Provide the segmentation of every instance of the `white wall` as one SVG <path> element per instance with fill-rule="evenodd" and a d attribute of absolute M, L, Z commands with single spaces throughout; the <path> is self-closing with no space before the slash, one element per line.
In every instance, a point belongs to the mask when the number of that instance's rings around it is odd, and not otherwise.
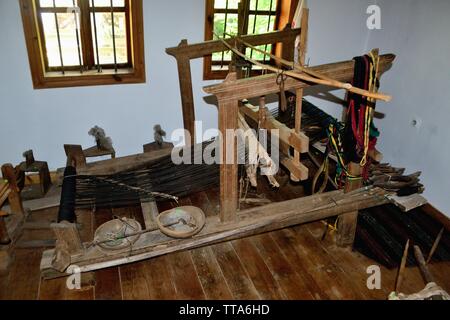
<path fill-rule="evenodd" d="M 184 37 L 191 43 L 203 41 L 204 34 L 204 0 L 144 0 L 145 37 L 147 78 L 147 84 L 40 90 L 33 90 L 31 81 L 18 1 L 0 1 L 0 69 L 4 75 L 0 80 L 0 110 L 2 117 L 0 128 L 0 163 L 8 162 L 17 163 L 22 160 L 21 153 L 31 147 L 35 152 L 36 158 L 48 161 L 51 168 L 62 167 L 65 162 L 63 143 L 77 143 L 87 147 L 93 145 L 93 140 L 86 133 L 94 125 L 101 125 L 113 139 L 118 156 L 141 152 L 142 144 L 152 141 L 152 126 L 158 122 L 169 132 L 182 126 L 181 106 L 175 59 L 165 54 L 164 49 L 178 44 Z M 310 65 L 350 59 L 374 47 L 380 47 L 383 54 L 390 51 L 399 55 L 393 67 L 382 79 L 382 90 L 395 95 L 392 103 L 379 105 L 379 110 L 386 113 L 385 119 L 377 121 L 382 130 L 380 148 L 392 164 L 423 170 L 423 180 L 427 187 L 427 197 L 441 210 L 450 212 L 450 202 L 446 199 L 450 184 L 444 177 L 449 175 L 450 147 L 446 139 L 450 132 L 447 123 L 446 104 L 449 99 L 449 63 L 445 56 L 450 49 L 448 34 L 450 27 L 450 1 L 390 0 L 309 0 L 310 24 L 308 57 Z M 217 127 L 217 108 L 205 102 L 202 87 L 208 83 L 202 81 L 202 59 L 192 62 L 192 70 L 197 119 L 203 121 L 203 129 Z M 319 102 L 312 96 L 319 96 L 317 90 L 308 90 L 309 98 L 336 116 L 340 115 L 342 108 L 334 102 L 344 97 L 343 92 L 334 90 L 320 95 L 323 100 Z M 378 3 L 382 10 L 382 30 L 370 31 L 366 28 L 366 10 L 369 4 Z M 413 114 L 422 120 L 422 127 L 418 131 L 410 126 Z"/>
<path fill-rule="evenodd" d="M 396 165 L 408 168 L 411 171 L 420 169 L 423 173 L 421 178 L 426 188 L 425 194 L 429 201 L 443 212 L 450 214 L 450 128 L 449 124 L 450 90 L 450 62 L 449 58 L 450 46 L 450 1 L 446 0 L 423 1 L 419 0 L 379 0 L 382 16 L 382 30 L 370 31 L 368 47 L 381 47 L 384 52 L 391 52 L 397 55 L 393 68 L 382 77 L 382 90 L 391 93 L 394 98 L 391 103 L 378 103 L 378 110 L 385 114 L 385 118 L 377 123 L 381 129 L 380 148 L 386 156 L 386 160 Z M 412 124 L 414 119 L 422 124 L 415 128 Z"/>
<path fill-rule="evenodd" d="M 203 41 L 204 0 L 144 1 L 145 39 L 147 75 L 147 84 L 86 87 L 59 89 L 33 90 L 19 9 L 18 0 L 0 1 L 0 69 L 4 75 L 0 80 L 0 109 L 2 116 L 0 128 L 0 163 L 10 162 L 17 163 L 22 160 L 22 152 L 31 148 L 35 151 L 36 158 L 48 161 L 51 168 L 62 167 L 65 162 L 63 143 L 81 144 L 85 147 L 93 145 L 93 139 L 86 133 L 93 126 L 98 124 L 112 137 L 118 156 L 142 152 L 142 145 L 153 140 L 153 125 L 159 123 L 169 132 L 182 126 L 181 108 L 178 79 L 175 59 L 165 53 L 165 48 L 178 45 L 182 38 L 187 38 L 191 43 Z M 197 118 L 204 121 L 204 127 L 216 127 L 216 108 L 203 103 L 202 81 L 193 81 Z M 202 60 L 195 60 L 192 65 L 193 79 L 202 79 Z"/>

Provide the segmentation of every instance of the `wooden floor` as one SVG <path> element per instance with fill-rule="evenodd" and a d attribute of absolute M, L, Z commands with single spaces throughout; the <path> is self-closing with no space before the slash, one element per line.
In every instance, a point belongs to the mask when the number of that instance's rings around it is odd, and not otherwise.
<path fill-rule="evenodd" d="M 365 272 L 374 262 L 358 253 L 339 248 L 334 243 L 332 234 L 321 242 L 324 226 L 320 221 L 247 238 L 160 257 L 141 262 L 94 272 L 83 277 L 83 286 L 81 290 L 67 290 L 65 278 L 50 280 L 40 280 L 39 265 L 43 249 L 16 249 L 16 257 L 9 274 L 0 278 L 0 299 L 43 299 L 47 300 L 74 299 L 222 299 L 386 299 L 394 287 L 396 271 L 381 267 L 381 290 L 369 290 L 365 284 L 369 275 Z M 139 208 L 100 210 L 94 216 L 86 211 L 79 216 L 79 222 L 84 225 L 82 237 L 88 241 L 96 227 L 114 215 L 127 215 L 141 219 Z M 209 215 L 218 214 L 218 190 L 209 190 L 182 200 L 183 205 L 191 204 L 200 207 Z M 417 268 L 407 268 L 402 293 L 413 293 L 423 289 L 424 283 Z M 443 289 L 450 291 L 450 263 L 439 263 L 429 267 Z M 32 214 L 28 221 L 30 225 L 54 220 L 56 215 L 55 209 Z M 21 241 L 47 239 L 52 236 L 49 230 L 30 230 L 25 231 Z M 279 198 L 292 197 L 303 191 L 301 186 L 294 187 L 286 185 L 272 197 Z M 258 194 L 270 194 L 265 185 L 256 190 Z M 162 204 L 160 210 L 167 209 L 170 205 Z"/>

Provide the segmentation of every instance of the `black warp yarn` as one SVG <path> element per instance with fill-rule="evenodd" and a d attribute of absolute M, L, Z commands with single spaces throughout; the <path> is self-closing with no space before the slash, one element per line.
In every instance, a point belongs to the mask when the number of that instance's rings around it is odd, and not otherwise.
<path fill-rule="evenodd" d="M 75 208 L 76 179 L 76 169 L 71 166 L 67 166 L 64 172 L 64 177 L 61 194 L 60 205 L 58 215 L 58 223 L 63 221 L 67 221 L 73 223 L 76 221 Z"/>

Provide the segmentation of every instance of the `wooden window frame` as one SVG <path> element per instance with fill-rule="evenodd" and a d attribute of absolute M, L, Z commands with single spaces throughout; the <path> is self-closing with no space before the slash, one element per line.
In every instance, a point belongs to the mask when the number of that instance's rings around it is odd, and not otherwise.
<path fill-rule="evenodd" d="M 225 11 L 225 9 L 214 9 L 214 0 L 205 0 L 206 5 L 205 10 L 205 41 L 213 40 L 214 14 L 218 11 Z M 212 55 L 207 55 L 209 56 L 204 57 L 203 72 L 203 80 L 218 80 L 225 79 L 228 73 L 228 69 L 220 70 L 213 70 L 212 68 L 213 66 Z M 283 19 L 283 14 L 286 14 L 283 8 L 286 4 L 292 0 L 273 0 L 277 2 L 276 13 L 274 25 L 274 31 L 282 29 L 282 22 L 288 19 Z M 261 70 L 252 70 L 251 76 L 253 76 L 261 74 Z M 276 46 L 272 46 L 272 53 L 275 53 L 277 50 Z M 238 9 L 228 9 L 234 12 L 236 15 Z M 292 5 L 289 5 L 288 15 L 290 13 Z M 259 15 L 264 15 L 264 11 L 260 11 Z"/>
<path fill-rule="evenodd" d="M 146 83 L 145 62 L 144 35 L 143 14 L 143 0 L 129 0 L 129 29 L 129 46 L 131 50 L 128 50 L 129 60 L 132 64 L 128 66 L 118 65 L 119 69 L 116 73 L 114 69 L 105 69 L 100 73 L 95 70 L 86 71 L 81 74 L 79 70 L 75 71 L 68 70 L 64 75 L 59 71 L 47 71 L 45 61 L 46 57 L 45 48 L 43 41 L 43 35 L 39 26 L 39 22 L 35 0 L 19 0 L 26 43 L 33 85 L 34 89 L 40 89 L 70 87 L 104 85 L 121 84 Z M 95 58 L 84 55 L 82 60 L 88 63 L 87 67 L 91 67 Z M 82 18 L 80 24 L 91 23 L 86 19 Z M 82 27 L 80 32 L 91 30 Z M 83 45 L 89 45 L 88 41 Z"/>

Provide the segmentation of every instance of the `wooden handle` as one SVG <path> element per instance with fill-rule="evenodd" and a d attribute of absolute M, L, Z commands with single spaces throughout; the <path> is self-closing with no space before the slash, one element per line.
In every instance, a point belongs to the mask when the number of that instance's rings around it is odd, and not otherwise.
<path fill-rule="evenodd" d="M 434 278 L 426 265 L 425 259 L 419 246 L 415 245 L 414 248 L 414 254 L 419 266 L 420 271 L 422 275 L 422 276 L 426 283 L 434 282 Z"/>

